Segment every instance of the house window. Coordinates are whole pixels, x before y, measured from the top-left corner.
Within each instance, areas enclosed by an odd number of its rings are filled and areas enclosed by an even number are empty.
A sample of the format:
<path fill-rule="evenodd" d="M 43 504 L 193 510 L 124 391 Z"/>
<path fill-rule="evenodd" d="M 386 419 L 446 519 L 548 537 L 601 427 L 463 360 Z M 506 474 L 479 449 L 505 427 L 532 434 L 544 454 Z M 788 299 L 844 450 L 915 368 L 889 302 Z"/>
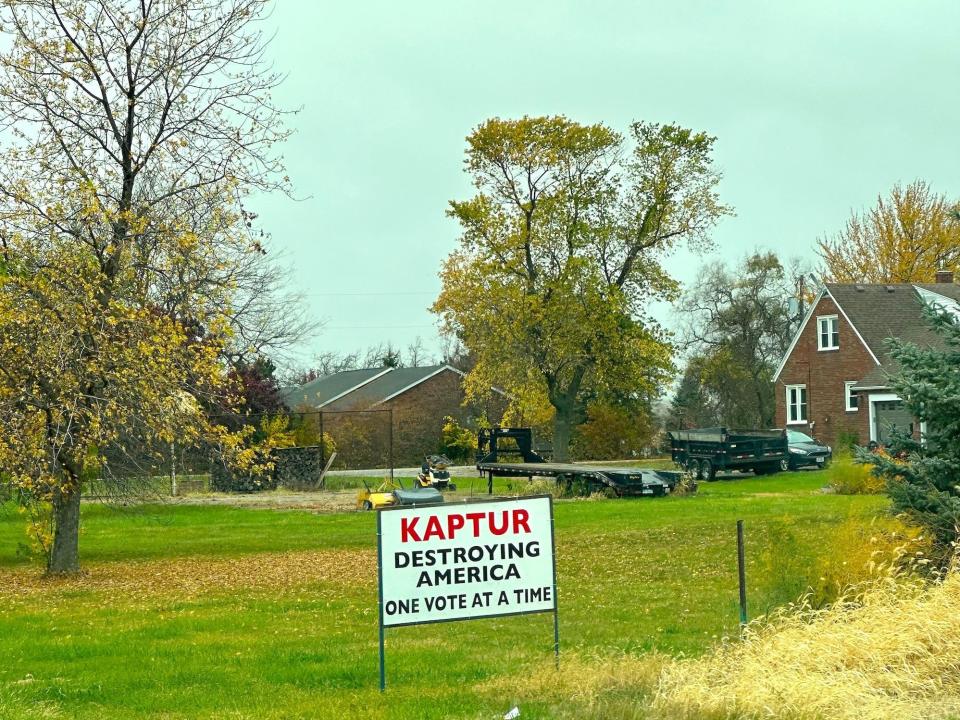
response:
<path fill-rule="evenodd" d="M 818 334 L 818 351 L 839 349 L 839 335 L 838 316 L 834 315 L 832 316 L 821 316 L 817 318 Z"/>
<path fill-rule="evenodd" d="M 846 411 L 851 412 L 858 410 L 858 395 L 852 391 L 857 381 L 848 381 L 844 383 L 845 405 Z"/>
<path fill-rule="evenodd" d="M 786 385 L 786 392 L 787 424 L 799 424 L 806 423 L 807 419 L 807 391 L 805 385 Z"/>

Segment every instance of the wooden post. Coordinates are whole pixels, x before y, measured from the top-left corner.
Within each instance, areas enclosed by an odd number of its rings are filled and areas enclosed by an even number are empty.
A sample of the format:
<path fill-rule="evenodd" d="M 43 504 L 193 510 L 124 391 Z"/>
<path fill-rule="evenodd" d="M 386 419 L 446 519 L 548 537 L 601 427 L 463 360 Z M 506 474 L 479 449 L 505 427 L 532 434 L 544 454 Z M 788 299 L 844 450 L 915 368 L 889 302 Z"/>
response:
<path fill-rule="evenodd" d="M 332 452 L 330 457 L 327 461 L 322 471 L 319 479 L 317 484 L 319 489 L 325 489 L 325 477 L 337 454 L 336 451 Z"/>

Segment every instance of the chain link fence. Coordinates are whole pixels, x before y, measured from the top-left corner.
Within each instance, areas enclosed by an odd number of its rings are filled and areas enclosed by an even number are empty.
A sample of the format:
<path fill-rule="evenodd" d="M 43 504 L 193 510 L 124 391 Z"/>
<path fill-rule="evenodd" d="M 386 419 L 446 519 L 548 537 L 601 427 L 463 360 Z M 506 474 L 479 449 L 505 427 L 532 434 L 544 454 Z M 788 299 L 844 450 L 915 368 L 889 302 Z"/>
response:
<path fill-rule="evenodd" d="M 84 497 L 105 501 L 142 500 L 227 489 L 249 491 L 282 487 L 302 490 L 323 488 L 325 470 L 373 470 L 393 476 L 395 461 L 394 413 L 391 409 L 219 415 L 212 418 L 232 431 L 250 428 L 249 443 L 272 448 L 270 458 L 273 468 L 264 477 L 254 480 L 234 474 L 210 448 L 184 447 L 172 442 L 165 448 L 138 453 L 128 448 L 108 453 L 102 458 L 98 474 L 85 480 Z"/>

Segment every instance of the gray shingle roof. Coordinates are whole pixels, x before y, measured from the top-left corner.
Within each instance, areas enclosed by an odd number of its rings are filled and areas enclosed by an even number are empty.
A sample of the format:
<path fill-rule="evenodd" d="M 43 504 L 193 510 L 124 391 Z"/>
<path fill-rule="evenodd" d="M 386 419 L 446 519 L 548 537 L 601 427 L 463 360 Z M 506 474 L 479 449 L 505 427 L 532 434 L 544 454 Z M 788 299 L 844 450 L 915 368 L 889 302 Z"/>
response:
<path fill-rule="evenodd" d="M 449 366 L 442 364 L 422 367 L 396 368 L 347 394 L 331 405 L 331 409 L 366 409 L 386 400 L 392 396 L 420 383 L 443 370 L 448 369 L 452 372 L 458 372 Z"/>
<path fill-rule="evenodd" d="M 281 390 L 284 401 L 289 408 L 294 409 L 304 405 L 316 408 L 320 407 L 353 390 L 364 385 L 383 373 L 388 372 L 390 368 L 367 368 L 336 373 L 319 378 L 299 387 L 285 388 Z"/>
<path fill-rule="evenodd" d="M 875 367 L 856 383 L 853 387 L 853 391 L 877 389 L 889 387 L 889 379 L 891 372 L 896 369 L 896 364 L 889 358 L 885 358 L 886 363 Z"/>

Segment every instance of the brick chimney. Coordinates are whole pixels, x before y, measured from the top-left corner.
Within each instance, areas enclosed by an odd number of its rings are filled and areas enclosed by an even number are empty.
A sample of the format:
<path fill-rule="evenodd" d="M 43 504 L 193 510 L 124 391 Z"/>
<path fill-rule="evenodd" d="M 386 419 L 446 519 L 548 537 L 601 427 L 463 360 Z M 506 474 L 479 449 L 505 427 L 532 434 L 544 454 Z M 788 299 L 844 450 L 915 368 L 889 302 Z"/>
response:
<path fill-rule="evenodd" d="M 935 282 L 938 284 L 953 284 L 954 280 L 954 274 L 952 270 L 942 269 L 936 271 L 935 278 Z"/>

